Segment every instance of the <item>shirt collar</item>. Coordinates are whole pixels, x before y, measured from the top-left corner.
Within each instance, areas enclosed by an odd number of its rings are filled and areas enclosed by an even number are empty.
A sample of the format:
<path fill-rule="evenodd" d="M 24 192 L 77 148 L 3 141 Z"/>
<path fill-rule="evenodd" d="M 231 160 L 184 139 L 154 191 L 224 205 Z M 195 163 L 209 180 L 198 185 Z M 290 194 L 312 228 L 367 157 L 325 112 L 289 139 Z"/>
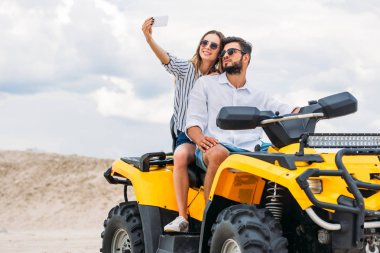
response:
<path fill-rule="evenodd" d="M 226 84 L 234 88 L 235 88 L 228 80 L 226 74 L 226 72 L 222 72 L 224 73 L 220 74 L 218 80 L 220 84 Z M 253 90 L 248 83 L 248 80 L 245 85 L 237 90 L 246 90 L 251 93 L 252 93 Z"/>

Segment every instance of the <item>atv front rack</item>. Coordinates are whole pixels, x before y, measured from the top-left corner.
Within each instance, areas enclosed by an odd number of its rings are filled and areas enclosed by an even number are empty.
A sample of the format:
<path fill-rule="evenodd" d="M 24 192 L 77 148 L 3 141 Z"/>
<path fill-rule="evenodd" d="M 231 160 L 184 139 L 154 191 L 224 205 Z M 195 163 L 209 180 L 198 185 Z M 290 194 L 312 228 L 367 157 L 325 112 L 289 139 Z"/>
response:
<path fill-rule="evenodd" d="M 308 169 L 299 176 L 296 180 L 299 185 L 304 191 L 309 199 L 316 207 L 339 211 L 346 213 L 352 213 L 355 217 L 356 224 L 354 230 L 354 241 L 357 247 L 360 247 L 360 240 L 363 236 L 364 232 L 363 228 L 375 228 L 380 227 L 380 221 L 370 222 L 365 222 L 365 216 L 368 215 L 372 217 L 380 218 L 380 211 L 375 211 L 365 210 L 364 199 L 362 194 L 358 188 L 364 189 L 380 191 L 380 184 L 374 184 L 363 182 L 353 178 L 349 173 L 342 161 L 344 155 L 380 155 L 380 149 L 346 149 L 348 148 L 338 151 L 335 157 L 335 162 L 337 166 L 337 170 L 323 170 L 312 168 Z M 338 204 L 333 204 L 320 201 L 315 197 L 310 188 L 307 180 L 311 177 L 315 178 L 321 176 L 340 176 L 345 182 L 349 190 L 353 195 L 355 199 L 350 199 L 346 197 L 342 196 L 338 200 Z M 324 226 L 323 222 L 319 222 L 319 225 L 327 229 L 339 230 L 342 226 L 333 226 L 335 227 Z M 315 221 L 316 217 L 310 217 Z M 338 224 L 329 224 L 332 225 L 340 225 Z M 309 213 L 311 209 L 309 209 Z"/>

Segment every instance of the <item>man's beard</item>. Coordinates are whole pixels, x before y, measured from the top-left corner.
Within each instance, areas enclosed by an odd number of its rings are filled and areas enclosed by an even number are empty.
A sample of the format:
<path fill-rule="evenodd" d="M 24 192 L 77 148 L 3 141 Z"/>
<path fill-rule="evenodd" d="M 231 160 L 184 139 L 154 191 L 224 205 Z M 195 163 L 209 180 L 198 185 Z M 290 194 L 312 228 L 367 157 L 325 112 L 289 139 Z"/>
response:
<path fill-rule="evenodd" d="M 232 65 L 224 67 L 224 70 L 227 72 L 225 73 L 232 74 L 240 74 L 242 69 L 242 57 L 239 62 L 234 62 Z"/>

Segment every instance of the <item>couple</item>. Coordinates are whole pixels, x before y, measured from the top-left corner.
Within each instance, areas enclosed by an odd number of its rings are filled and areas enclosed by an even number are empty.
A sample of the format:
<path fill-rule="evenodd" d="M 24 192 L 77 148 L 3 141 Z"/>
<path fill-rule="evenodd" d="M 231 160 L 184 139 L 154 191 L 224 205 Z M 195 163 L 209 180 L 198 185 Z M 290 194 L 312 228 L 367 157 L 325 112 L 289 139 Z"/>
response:
<path fill-rule="evenodd" d="M 189 181 L 187 171 L 188 164 L 196 161 L 197 165 L 203 168 L 206 172 L 204 184 L 204 190 L 205 202 L 208 199 L 214 177 L 220 164 L 229 156 L 229 152 L 240 151 L 254 151 L 256 144 L 262 144 L 261 138 L 264 131 L 260 128 L 252 130 L 227 131 L 220 129 L 216 126 L 216 118 L 219 111 L 223 106 L 254 106 L 261 110 L 279 111 L 280 114 L 297 113 L 299 109 L 280 103 L 264 93 L 251 87 L 250 83 L 246 79 L 246 71 L 251 59 L 252 45 L 239 37 L 225 37 L 221 32 L 213 30 L 203 35 L 191 61 L 178 59 L 161 48 L 154 40 L 152 36 L 152 26 L 154 22 L 154 18 L 149 18 L 143 23 L 142 30 L 148 44 L 169 73 L 175 76 L 174 120 L 177 131 L 177 140 L 173 158 L 174 160 L 173 179 L 179 215 L 175 220 L 165 226 L 164 230 L 168 232 L 188 232 L 187 197 L 189 186 Z"/>

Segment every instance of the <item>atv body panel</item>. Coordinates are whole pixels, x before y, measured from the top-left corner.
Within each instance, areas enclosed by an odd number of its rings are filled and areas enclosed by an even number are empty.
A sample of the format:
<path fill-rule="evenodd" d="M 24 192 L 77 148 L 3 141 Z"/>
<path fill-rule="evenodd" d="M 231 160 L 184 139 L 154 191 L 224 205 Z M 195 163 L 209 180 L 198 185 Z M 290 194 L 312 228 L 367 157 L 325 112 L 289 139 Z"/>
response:
<path fill-rule="evenodd" d="M 274 145 L 266 152 L 234 152 L 221 164 L 214 178 L 208 201 L 204 204 L 204 195 L 202 186 L 204 171 L 194 166 L 189 166 L 189 177 L 188 208 L 190 228 L 189 233 L 165 233 L 162 228 L 178 215 L 173 183 L 173 161 L 170 155 L 162 152 L 144 154 L 141 158 L 120 158 L 104 174 L 109 183 L 133 186 L 136 197 L 136 203 L 123 203 L 112 209 L 105 223 L 105 233 L 108 243 L 113 230 L 109 233 L 110 224 L 117 224 L 122 235 L 127 235 L 140 249 L 144 241 L 145 252 L 153 253 L 188 252 L 231 252 L 348 253 L 378 253 L 380 245 L 380 134 L 370 134 L 373 138 L 378 138 L 377 146 L 369 148 L 359 143 L 360 147 L 343 147 L 337 152 L 319 150 L 308 144 L 308 138 L 313 134 L 317 120 L 324 118 L 333 118 L 355 112 L 357 108 L 357 100 L 350 94 L 346 92 L 310 102 L 308 106 L 302 107 L 300 115 L 277 115 L 273 112 L 260 111 L 256 108 L 234 107 L 222 108 L 216 125 L 224 129 L 246 129 L 261 126 Z M 120 209 L 128 207 L 142 228 L 143 235 L 134 232 L 138 227 L 129 227 L 131 222 Z M 128 244 L 124 249 L 133 251 L 134 247 Z M 116 242 L 130 242 L 122 238 Z M 355 134 L 360 137 L 366 134 Z"/>

